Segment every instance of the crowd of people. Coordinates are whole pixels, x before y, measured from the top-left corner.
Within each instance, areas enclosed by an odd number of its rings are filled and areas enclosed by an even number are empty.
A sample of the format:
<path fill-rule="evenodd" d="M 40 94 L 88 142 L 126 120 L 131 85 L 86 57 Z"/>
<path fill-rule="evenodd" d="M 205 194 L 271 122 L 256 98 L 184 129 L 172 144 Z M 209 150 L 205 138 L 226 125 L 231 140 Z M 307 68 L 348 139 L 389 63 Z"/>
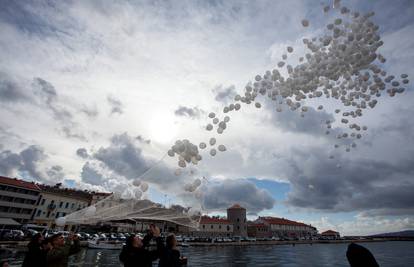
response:
<path fill-rule="evenodd" d="M 187 264 L 187 258 L 181 257 L 180 252 L 177 248 L 177 241 L 174 234 L 168 235 L 165 240 L 160 234 L 160 229 L 152 224 L 147 234 L 142 238 L 136 235 L 132 235 L 128 237 L 119 256 L 120 261 L 124 267 L 151 267 L 154 261 L 159 260 L 158 267 L 179 267 Z M 71 234 L 66 241 L 62 234 L 56 234 L 49 238 L 45 238 L 39 233 L 34 236 L 28 245 L 28 251 L 23 262 L 22 267 L 39 267 L 43 266 L 50 267 L 68 267 L 68 257 L 80 251 L 80 242 L 77 235 Z M 379 265 L 370 251 L 366 248 L 352 242 L 347 249 L 346 256 L 351 267 L 378 267 Z M 0 267 L 9 267 L 8 262 L 0 262 Z M 156 249 L 151 249 L 150 242 L 155 240 Z"/>
<path fill-rule="evenodd" d="M 159 228 L 151 224 L 149 231 L 142 239 L 136 235 L 132 235 L 128 237 L 119 256 L 120 262 L 126 267 L 151 267 L 154 261 L 159 260 L 158 267 L 178 267 L 186 264 L 187 260 L 185 257 L 181 257 L 177 245 L 177 241 L 174 234 L 167 236 L 165 240 L 161 237 Z M 28 250 L 23 262 L 22 267 L 68 267 L 69 256 L 73 255 L 80 251 L 80 242 L 77 235 L 71 233 L 66 240 L 61 233 L 56 234 L 48 238 L 44 238 L 42 234 L 38 233 L 31 240 L 28 245 Z M 8 261 L 0 262 L 0 267 L 9 267 Z M 151 240 L 154 240 L 156 244 L 156 249 L 150 249 Z"/>

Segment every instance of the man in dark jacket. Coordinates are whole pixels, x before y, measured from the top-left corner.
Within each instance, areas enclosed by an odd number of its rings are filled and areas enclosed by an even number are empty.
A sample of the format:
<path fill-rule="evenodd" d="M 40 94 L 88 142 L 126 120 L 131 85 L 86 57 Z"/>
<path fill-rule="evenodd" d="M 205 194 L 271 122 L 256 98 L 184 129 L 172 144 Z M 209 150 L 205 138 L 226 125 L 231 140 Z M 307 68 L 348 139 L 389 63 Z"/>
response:
<path fill-rule="evenodd" d="M 351 267 L 379 267 L 379 266 L 372 253 L 366 248 L 360 245 L 353 243 L 351 243 L 348 247 L 346 255 Z"/>
<path fill-rule="evenodd" d="M 124 267 L 152 267 L 152 262 L 159 258 L 160 254 L 164 249 L 163 239 L 160 236 L 160 232 L 159 227 L 151 226 L 150 233 L 145 236 L 142 241 L 138 236 L 133 235 L 128 237 L 126 244 L 123 248 L 119 257 L 120 261 L 124 264 Z M 157 249 L 152 251 L 146 248 L 153 237 L 154 237 L 157 245 Z"/>
<path fill-rule="evenodd" d="M 68 260 L 69 256 L 74 254 L 80 251 L 80 242 L 77 236 L 71 233 L 67 239 L 66 243 L 62 234 L 56 234 L 52 236 L 51 240 L 52 248 L 47 254 L 47 267 L 68 267 Z"/>
<path fill-rule="evenodd" d="M 29 267 L 46 266 L 46 264 L 47 246 L 43 245 L 43 244 L 47 243 L 47 240 L 44 240 L 43 235 L 39 233 L 35 235 L 34 235 L 28 245 L 28 251 L 23 262 L 22 267 Z"/>

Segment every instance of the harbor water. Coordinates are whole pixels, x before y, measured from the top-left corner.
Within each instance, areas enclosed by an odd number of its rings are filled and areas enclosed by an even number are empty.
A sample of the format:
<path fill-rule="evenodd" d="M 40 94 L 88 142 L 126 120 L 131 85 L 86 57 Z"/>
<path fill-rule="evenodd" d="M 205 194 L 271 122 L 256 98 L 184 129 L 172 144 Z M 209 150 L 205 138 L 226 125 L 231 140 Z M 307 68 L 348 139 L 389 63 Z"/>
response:
<path fill-rule="evenodd" d="M 285 245 L 236 246 L 180 247 L 181 255 L 188 257 L 188 267 L 197 266 L 290 266 L 349 266 L 346 257 L 346 252 L 348 244 L 344 243 L 338 244 L 315 244 L 311 245 L 307 244 Z M 414 266 L 414 242 L 406 241 L 388 241 L 386 242 L 380 242 L 360 243 L 371 251 L 377 260 L 380 266 Z M 118 257 L 120 250 L 115 250 L 83 249 L 80 253 L 75 256 L 71 257 L 70 266 L 121 266 Z M 24 253 L 18 253 L 15 260 L 11 262 L 11 266 L 20 266 L 24 256 Z M 158 266 L 155 261 L 154 266 Z"/>

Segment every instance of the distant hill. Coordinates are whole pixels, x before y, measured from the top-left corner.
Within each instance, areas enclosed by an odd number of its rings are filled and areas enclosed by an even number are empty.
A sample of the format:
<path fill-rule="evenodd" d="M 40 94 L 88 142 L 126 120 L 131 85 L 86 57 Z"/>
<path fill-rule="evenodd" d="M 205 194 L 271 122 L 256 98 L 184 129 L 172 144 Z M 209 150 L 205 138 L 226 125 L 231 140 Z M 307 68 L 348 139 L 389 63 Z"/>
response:
<path fill-rule="evenodd" d="M 370 236 L 373 237 L 410 237 L 414 238 L 414 230 L 407 230 L 398 232 L 385 233 L 373 235 Z"/>

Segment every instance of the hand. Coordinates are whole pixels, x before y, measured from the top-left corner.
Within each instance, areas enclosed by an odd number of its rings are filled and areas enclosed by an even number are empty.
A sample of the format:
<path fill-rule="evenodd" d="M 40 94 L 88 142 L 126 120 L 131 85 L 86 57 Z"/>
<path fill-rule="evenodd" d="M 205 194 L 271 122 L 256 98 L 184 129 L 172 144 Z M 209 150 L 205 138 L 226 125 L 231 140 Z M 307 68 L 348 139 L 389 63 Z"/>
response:
<path fill-rule="evenodd" d="M 154 226 L 151 228 L 151 231 L 154 237 L 159 237 L 160 235 L 160 229 L 158 227 Z"/>

